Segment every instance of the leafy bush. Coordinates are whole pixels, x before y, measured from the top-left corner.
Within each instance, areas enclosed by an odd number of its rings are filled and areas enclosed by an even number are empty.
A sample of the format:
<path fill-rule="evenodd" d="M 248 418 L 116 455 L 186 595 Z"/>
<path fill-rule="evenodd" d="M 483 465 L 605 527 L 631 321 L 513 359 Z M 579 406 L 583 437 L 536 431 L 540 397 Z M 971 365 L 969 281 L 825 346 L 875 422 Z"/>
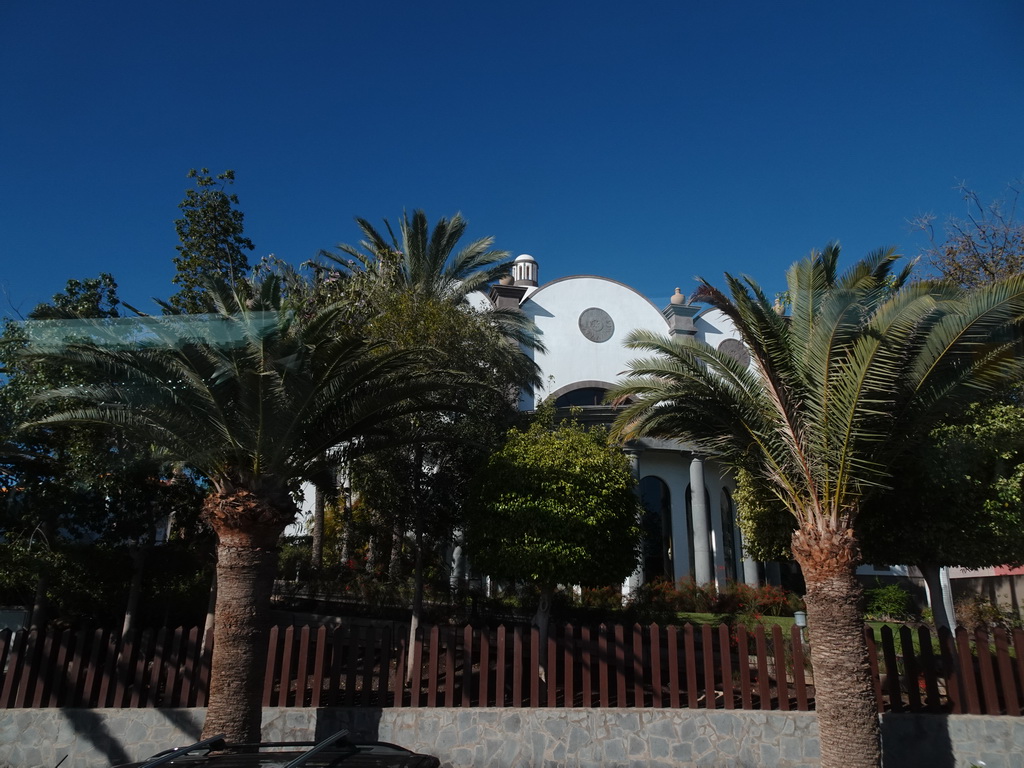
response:
<path fill-rule="evenodd" d="M 883 585 L 879 584 L 876 588 L 865 590 L 866 604 L 865 614 L 867 618 L 884 621 L 905 621 L 911 618 L 911 599 L 909 593 L 897 584 Z"/>

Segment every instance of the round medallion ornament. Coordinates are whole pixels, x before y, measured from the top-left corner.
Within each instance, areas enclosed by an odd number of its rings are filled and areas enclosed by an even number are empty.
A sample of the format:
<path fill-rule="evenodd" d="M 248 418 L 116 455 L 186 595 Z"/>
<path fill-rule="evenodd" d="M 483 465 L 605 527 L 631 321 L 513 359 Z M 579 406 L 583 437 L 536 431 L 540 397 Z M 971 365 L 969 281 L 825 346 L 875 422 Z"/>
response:
<path fill-rule="evenodd" d="M 611 338 L 614 332 L 614 322 L 607 312 L 599 308 L 591 308 L 584 310 L 580 315 L 578 323 L 581 332 L 588 340 L 598 343 L 604 342 Z"/>
<path fill-rule="evenodd" d="M 727 339 L 719 344 L 718 351 L 732 358 L 745 367 L 749 366 L 750 362 L 750 356 L 749 352 L 743 343 L 736 339 Z"/>

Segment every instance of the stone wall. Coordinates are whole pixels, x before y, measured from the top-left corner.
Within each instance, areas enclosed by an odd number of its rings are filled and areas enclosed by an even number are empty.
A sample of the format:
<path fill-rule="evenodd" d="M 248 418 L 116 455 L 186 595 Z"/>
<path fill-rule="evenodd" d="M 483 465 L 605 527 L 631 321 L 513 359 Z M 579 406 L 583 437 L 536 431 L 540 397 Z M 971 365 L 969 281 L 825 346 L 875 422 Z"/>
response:
<path fill-rule="evenodd" d="M 651 709 L 333 709 L 269 708 L 264 711 L 263 735 L 266 740 L 317 739 L 345 727 L 358 739 L 391 741 L 414 750 L 434 754 L 451 768 L 581 768 L 621 766 L 631 768 L 730 766 L 737 768 L 818 768 L 817 718 L 809 713 Z M 101 768 L 143 758 L 168 747 L 198 740 L 205 711 L 201 709 L 25 709 L 0 711 L 0 768 L 53 768 L 67 755 L 63 768 Z M 1024 763 L 1024 718 L 969 716 L 887 715 L 882 718 L 885 765 L 903 768 L 965 768 L 981 760 L 990 768 L 1014 768 Z"/>

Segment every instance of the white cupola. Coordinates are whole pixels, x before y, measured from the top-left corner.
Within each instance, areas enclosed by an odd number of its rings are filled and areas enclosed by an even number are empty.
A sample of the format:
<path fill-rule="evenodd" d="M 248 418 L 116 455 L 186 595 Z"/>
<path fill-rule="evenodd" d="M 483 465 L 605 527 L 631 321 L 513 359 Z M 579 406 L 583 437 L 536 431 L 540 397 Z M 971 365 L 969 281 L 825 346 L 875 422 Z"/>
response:
<path fill-rule="evenodd" d="M 527 254 L 521 254 L 514 260 L 512 268 L 512 275 L 514 279 L 514 284 L 518 286 L 530 286 L 534 287 L 538 286 L 539 269 L 537 263 L 533 257 Z"/>

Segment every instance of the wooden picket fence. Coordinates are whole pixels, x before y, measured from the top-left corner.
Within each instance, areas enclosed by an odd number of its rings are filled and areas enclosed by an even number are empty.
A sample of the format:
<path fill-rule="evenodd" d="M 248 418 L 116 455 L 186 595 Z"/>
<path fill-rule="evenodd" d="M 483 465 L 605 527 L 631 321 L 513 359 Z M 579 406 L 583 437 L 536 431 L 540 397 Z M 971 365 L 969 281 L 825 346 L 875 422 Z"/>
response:
<path fill-rule="evenodd" d="M 704 626 L 613 625 L 553 627 L 547 640 L 546 661 L 542 666 L 541 639 L 535 627 L 426 626 L 419 631 L 411 654 L 406 653 L 408 627 L 349 622 L 339 627 L 275 627 L 271 630 L 263 696 L 264 706 L 301 707 L 348 706 L 381 707 L 646 707 L 804 711 L 814 709 L 814 684 L 808 651 L 797 628 Z M 189 707 L 206 705 L 212 636 L 203 637 L 201 628 L 163 628 L 125 637 L 103 630 L 0 631 L 0 707 Z M 936 639 L 925 626 L 866 629 L 878 711 L 1024 715 L 1024 631 L 941 632 Z"/>

